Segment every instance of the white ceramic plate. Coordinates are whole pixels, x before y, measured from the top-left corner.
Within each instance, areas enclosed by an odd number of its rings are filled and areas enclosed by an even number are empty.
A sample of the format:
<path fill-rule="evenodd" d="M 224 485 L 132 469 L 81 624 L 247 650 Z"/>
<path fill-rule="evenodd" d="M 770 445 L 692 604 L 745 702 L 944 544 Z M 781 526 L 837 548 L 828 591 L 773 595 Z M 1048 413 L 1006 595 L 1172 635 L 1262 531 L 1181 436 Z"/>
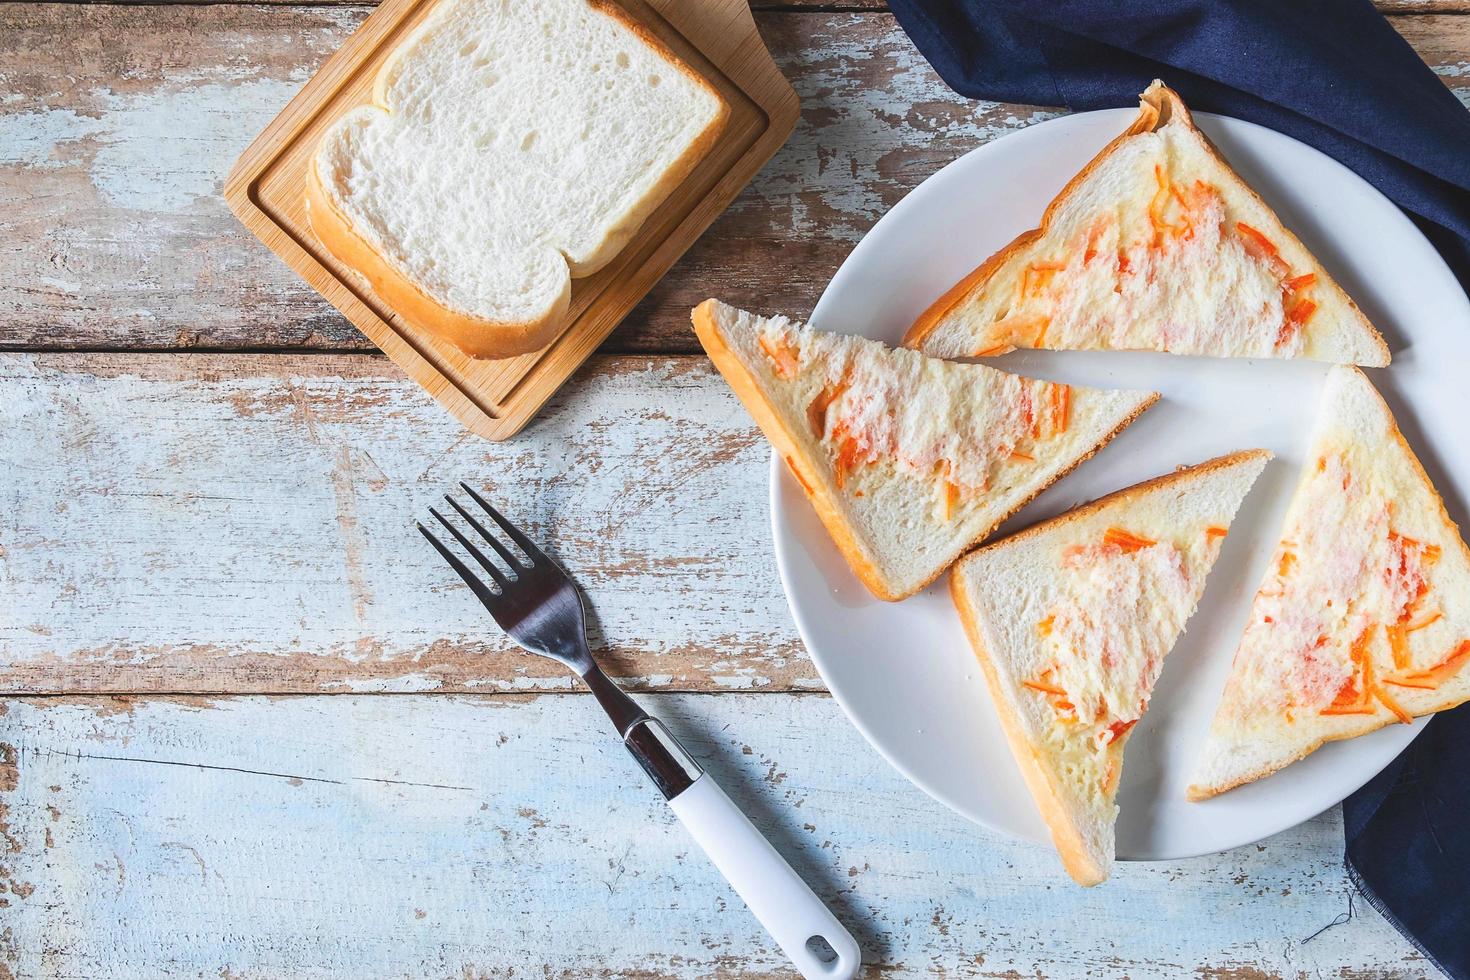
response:
<path fill-rule="evenodd" d="M 1129 745 L 1119 799 L 1118 856 L 1127 859 L 1171 859 L 1228 849 L 1286 829 L 1341 800 L 1391 761 L 1424 725 L 1393 726 L 1359 739 L 1329 745 L 1277 775 L 1197 805 L 1184 801 L 1185 787 L 1301 464 L 1326 366 L 1315 363 L 1189 358 L 1149 354 L 1020 351 L 990 362 L 1012 372 L 1071 383 L 1160 390 L 1164 398 L 1094 458 L 1042 495 L 1000 530 L 1003 534 L 1178 466 L 1244 448 L 1265 447 L 1277 454 L 1249 496 L 1232 529 L 1197 613 L 1168 661 L 1150 706 Z M 1047 840 L 1046 829 L 1017 771 L 948 595 L 948 576 L 904 603 L 876 601 L 851 574 L 791 477 L 773 456 L 771 498 L 776 556 L 796 623 L 823 678 L 860 732 L 900 771 L 935 798 L 983 825 L 1031 840 Z M 1239 120 L 1200 114 L 1198 124 L 1357 301 L 1391 344 L 1393 367 L 1371 373 L 1458 522 L 1465 523 L 1463 488 L 1470 488 L 1470 455 L 1454 446 L 1470 413 L 1470 304 L 1442 260 L 1407 218 L 1364 180 L 1320 152 L 1281 134 Z M 1135 117 L 1134 110 L 1111 110 L 1056 118 L 976 149 L 925 181 L 881 220 L 849 256 L 811 316 L 816 327 L 897 342 L 916 315 L 954 282 L 1035 222 L 1067 180 Z"/>

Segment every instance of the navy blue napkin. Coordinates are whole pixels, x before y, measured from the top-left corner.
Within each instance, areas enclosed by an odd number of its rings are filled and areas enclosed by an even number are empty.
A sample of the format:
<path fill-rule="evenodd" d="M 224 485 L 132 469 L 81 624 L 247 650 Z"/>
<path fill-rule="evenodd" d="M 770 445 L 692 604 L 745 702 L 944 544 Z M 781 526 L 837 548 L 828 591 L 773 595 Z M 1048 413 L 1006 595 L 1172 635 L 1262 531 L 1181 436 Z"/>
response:
<path fill-rule="evenodd" d="M 1156 76 L 1177 90 L 1191 107 L 1242 118 L 1293 136 L 1329 154 L 1374 184 L 1412 217 L 1470 289 L 1470 113 L 1367 0 L 888 0 L 898 21 L 948 84 L 966 97 L 1085 110 L 1136 105 L 1138 93 Z M 1397 761 L 1344 803 L 1345 857 L 1351 877 L 1366 898 L 1449 976 L 1470 980 L 1470 713 L 1463 709 L 1439 716 Z"/>

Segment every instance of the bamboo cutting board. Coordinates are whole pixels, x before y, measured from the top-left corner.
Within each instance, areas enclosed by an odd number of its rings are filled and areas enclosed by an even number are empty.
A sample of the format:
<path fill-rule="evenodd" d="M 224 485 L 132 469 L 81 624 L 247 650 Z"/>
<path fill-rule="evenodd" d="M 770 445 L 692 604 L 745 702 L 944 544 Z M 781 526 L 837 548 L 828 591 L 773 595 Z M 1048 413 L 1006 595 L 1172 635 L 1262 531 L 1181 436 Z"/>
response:
<path fill-rule="evenodd" d="M 305 217 L 305 186 L 308 163 L 323 130 L 348 110 L 370 102 L 374 76 L 392 48 L 426 17 L 435 0 L 385 0 L 241 155 L 224 186 L 225 199 L 241 222 L 355 324 L 403 370 L 472 430 L 493 440 L 507 439 L 521 428 L 726 207 L 793 131 L 799 112 L 797 96 L 772 61 L 758 33 L 745 0 L 620 0 L 616 1 L 719 90 L 731 108 L 726 126 L 710 153 L 666 199 L 613 261 L 593 276 L 573 280 L 567 325 L 557 339 L 538 352 L 502 360 L 477 360 L 404 322 L 360 279 L 318 242 Z"/>

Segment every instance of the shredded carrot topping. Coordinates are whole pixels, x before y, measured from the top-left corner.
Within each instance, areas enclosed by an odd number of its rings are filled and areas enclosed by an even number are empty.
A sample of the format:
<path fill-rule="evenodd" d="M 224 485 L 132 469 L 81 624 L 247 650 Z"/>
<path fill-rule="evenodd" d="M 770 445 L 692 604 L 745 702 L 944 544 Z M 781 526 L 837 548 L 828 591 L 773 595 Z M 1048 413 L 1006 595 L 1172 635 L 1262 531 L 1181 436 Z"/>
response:
<path fill-rule="evenodd" d="M 1386 627 L 1385 631 L 1389 644 L 1393 663 L 1396 670 L 1402 670 L 1408 667 L 1410 662 L 1410 656 L 1407 640 L 1407 631 L 1403 623 Z"/>
<path fill-rule="evenodd" d="M 1154 169 L 1158 188 L 1148 206 L 1148 215 L 1153 231 L 1153 238 L 1151 242 L 1151 247 L 1156 248 L 1160 246 L 1164 229 L 1168 227 L 1163 219 L 1162 210 L 1167 201 L 1169 190 L 1169 184 L 1164 174 L 1162 165 L 1156 164 Z"/>
<path fill-rule="evenodd" d="M 1228 536 L 1228 529 L 1223 527 L 1215 526 L 1211 526 L 1206 528 L 1205 534 L 1209 537 L 1216 537 L 1223 538 Z"/>
<path fill-rule="evenodd" d="M 761 335 L 758 339 L 759 346 L 773 363 L 776 373 L 780 378 L 787 379 L 795 376 L 799 367 L 799 359 L 797 350 L 784 340 L 772 342 L 765 335 Z"/>
<path fill-rule="evenodd" d="M 1444 611 L 1436 610 L 1419 620 L 1414 620 L 1414 606 L 1428 589 L 1423 589 L 1415 601 L 1411 603 L 1398 623 L 1388 627 L 1388 647 L 1394 655 L 1394 670 L 1406 670 L 1411 659 L 1408 653 L 1408 635 L 1433 624 L 1444 618 Z"/>
<path fill-rule="evenodd" d="M 1300 327 L 1305 324 L 1319 306 L 1309 299 L 1299 299 L 1286 314 L 1286 321 Z"/>
<path fill-rule="evenodd" d="M 837 446 L 837 454 L 834 461 L 835 479 L 839 489 L 843 488 L 850 473 L 854 471 L 861 460 L 861 452 L 857 443 L 845 429 L 834 429 L 833 438 Z"/>
<path fill-rule="evenodd" d="M 1286 313 L 1276 341 L 1276 346 L 1280 347 L 1288 343 L 1295 332 L 1304 326 L 1318 307 L 1316 303 L 1308 299 L 1300 298 L 1290 306 Z"/>
<path fill-rule="evenodd" d="M 950 520 L 959 497 L 959 487 L 951 481 L 945 480 L 942 499 L 943 505 L 943 519 L 946 521 Z"/>
<path fill-rule="evenodd" d="M 1071 390 L 1069 386 L 1058 384 L 1053 384 L 1049 391 L 1052 430 L 1053 434 L 1060 434 L 1065 432 L 1069 425 Z"/>
<path fill-rule="evenodd" d="M 1320 710 L 1319 714 L 1326 716 L 1367 714 L 1374 714 L 1374 709 L 1371 703 L 1356 701 L 1339 705 L 1336 700 L 1334 703 Z"/>
<path fill-rule="evenodd" d="M 1453 676 L 1470 661 L 1470 640 L 1463 641 L 1438 664 L 1430 668 L 1405 674 L 1391 675 L 1384 678 L 1384 682 L 1400 686 L 1432 690 Z"/>
<path fill-rule="evenodd" d="M 1154 540 L 1146 538 L 1116 527 L 1109 527 L 1104 534 L 1104 543 L 1114 545 L 1129 553 L 1144 549 L 1158 543 Z"/>
<path fill-rule="evenodd" d="M 1047 636 L 1052 633 L 1055 615 L 1050 615 L 1037 623 L 1037 631 L 1040 636 Z"/>
<path fill-rule="evenodd" d="M 1010 454 L 1010 458 L 1018 461 L 1035 462 L 1035 457 L 1019 450 L 1012 450 Z"/>
<path fill-rule="evenodd" d="M 1374 710 L 1372 703 L 1372 659 L 1369 647 L 1375 626 L 1370 624 L 1353 643 L 1350 649 L 1350 658 L 1355 667 L 1355 673 L 1344 682 L 1331 704 L 1321 710 L 1322 715 L 1353 714 L 1371 714 Z"/>
<path fill-rule="evenodd" d="M 1054 711 L 1065 720 L 1075 720 L 1075 705 L 1067 697 L 1066 691 L 1051 680 L 1056 668 L 1048 667 L 1036 680 L 1022 680 L 1022 685 L 1047 696 Z M 1042 622 L 1049 623 L 1050 619 Z"/>
<path fill-rule="evenodd" d="M 1437 610 L 1423 619 L 1406 624 L 1403 627 L 1405 632 L 1414 632 L 1425 628 L 1442 618 L 1443 614 L 1442 611 Z"/>
<path fill-rule="evenodd" d="M 1279 577 L 1285 577 L 1288 575 L 1295 564 L 1296 560 L 1294 553 L 1290 551 L 1283 551 L 1278 562 L 1277 573 Z"/>
<path fill-rule="evenodd" d="M 1155 164 L 1155 176 L 1158 187 L 1148 206 L 1148 214 L 1153 233 L 1150 247 L 1156 249 L 1162 247 L 1164 234 L 1168 232 L 1176 238 L 1191 239 L 1195 230 L 1190 215 L 1191 206 L 1184 193 L 1178 186 L 1170 181 L 1162 165 Z M 1165 211 L 1171 198 L 1178 204 L 1178 224 L 1172 224 L 1165 218 Z M 1197 195 L 1208 190 L 1202 181 L 1196 181 L 1192 189 Z"/>
<path fill-rule="evenodd" d="M 1247 250 L 1261 258 L 1276 257 L 1280 252 L 1271 240 L 1258 230 L 1243 222 L 1237 222 L 1236 227 L 1246 245 Z"/>
<path fill-rule="evenodd" d="M 1295 292 L 1299 291 L 1315 284 L 1316 280 L 1316 276 L 1313 272 L 1288 279 L 1284 284 L 1288 291 Z"/>
<path fill-rule="evenodd" d="M 1027 266 L 1023 272 L 1021 283 L 1021 294 L 1023 298 L 1037 295 L 1040 291 L 1048 286 L 1055 273 L 1065 268 L 1064 264 L 1059 262 L 1037 262 Z"/>
<path fill-rule="evenodd" d="M 1045 693 L 1064 698 L 1066 694 L 1065 690 L 1052 683 L 1049 679 L 1055 672 L 1055 667 L 1047 667 L 1035 681 L 1027 680 L 1022 681 L 1023 686 Z"/>
<path fill-rule="evenodd" d="M 1097 243 L 1099 239 L 1107 229 L 1107 220 L 1101 217 L 1094 220 L 1087 232 L 1086 242 L 1083 259 L 1084 264 L 1090 264 L 1098 253 Z"/>
<path fill-rule="evenodd" d="M 1099 733 L 1100 739 L 1104 735 L 1109 736 L 1103 740 L 1105 744 L 1111 744 L 1123 736 L 1136 725 L 1138 719 L 1125 722 L 1121 721 L 1115 722 L 1109 726 L 1104 733 Z"/>
<path fill-rule="evenodd" d="M 1379 685 L 1374 689 L 1373 694 L 1390 712 L 1394 714 L 1401 723 L 1408 724 L 1412 723 L 1413 719 L 1412 715 L 1408 712 Z"/>

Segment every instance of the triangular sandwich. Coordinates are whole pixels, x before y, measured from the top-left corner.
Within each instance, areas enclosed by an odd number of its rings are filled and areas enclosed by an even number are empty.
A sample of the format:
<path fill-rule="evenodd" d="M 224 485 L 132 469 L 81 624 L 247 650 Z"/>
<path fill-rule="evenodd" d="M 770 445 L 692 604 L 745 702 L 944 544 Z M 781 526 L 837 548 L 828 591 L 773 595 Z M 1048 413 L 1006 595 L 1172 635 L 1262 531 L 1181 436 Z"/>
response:
<path fill-rule="evenodd" d="M 1107 878 L 1114 857 L 1116 798 L 1126 740 L 1145 710 L 1165 660 L 1195 608 L 1238 508 L 1271 454 L 1253 449 L 1217 459 L 1125 489 L 976 551 L 956 564 L 951 580 L 953 598 L 980 663 L 1012 751 L 1047 824 L 1067 872 L 1081 885 L 1094 885 Z"/>
<path fill-rule="evenodd" d="M 1386 404 L 1361 372 L 1340 366 L 1329 373 L 1316 432 L 1285 520 L 1282 536 L 1256 598 L 1188 795 L 1198 801 L 1268 775 L 1309 754 L 1326 741 L 1356 737 L 1391 723 L 1451 708 L 1470 698 L 1470 553 L 1425 472 L 1403 438 Z"/>
<path fill-rule="evenodd" d="M 1142 95 L 1138 119 L 1075 176 L 1046 209 L 1039 229 L 1024 233 L 956 285 L 918 319 L 905 338 L 905 345 L 939 357 L 990 356 L 1018 347 L 1066 350 L 1138 350 L 1225 357 L 1302 357 L 1347 364 L 1387 366 L 1390 354 L 1382 338 L 1317 260 L 1207 141 L 1177 94 L 1156 80 Z"/>
<path fill-rule="evenodd" d="M 919 591 L 1023 504 L 1096 451 L 1158 398 L 1155 392 L 1102 390 L 1022 378 L 986 366 L 942 361 L 857 336 L 820 332 L 782 317 L 763 318 L 710 299 L 692 311 L 695 330 L 714 363 L 801 483 L 822 521 L 856 575 L 879 599 L 898 600 Z"/>

